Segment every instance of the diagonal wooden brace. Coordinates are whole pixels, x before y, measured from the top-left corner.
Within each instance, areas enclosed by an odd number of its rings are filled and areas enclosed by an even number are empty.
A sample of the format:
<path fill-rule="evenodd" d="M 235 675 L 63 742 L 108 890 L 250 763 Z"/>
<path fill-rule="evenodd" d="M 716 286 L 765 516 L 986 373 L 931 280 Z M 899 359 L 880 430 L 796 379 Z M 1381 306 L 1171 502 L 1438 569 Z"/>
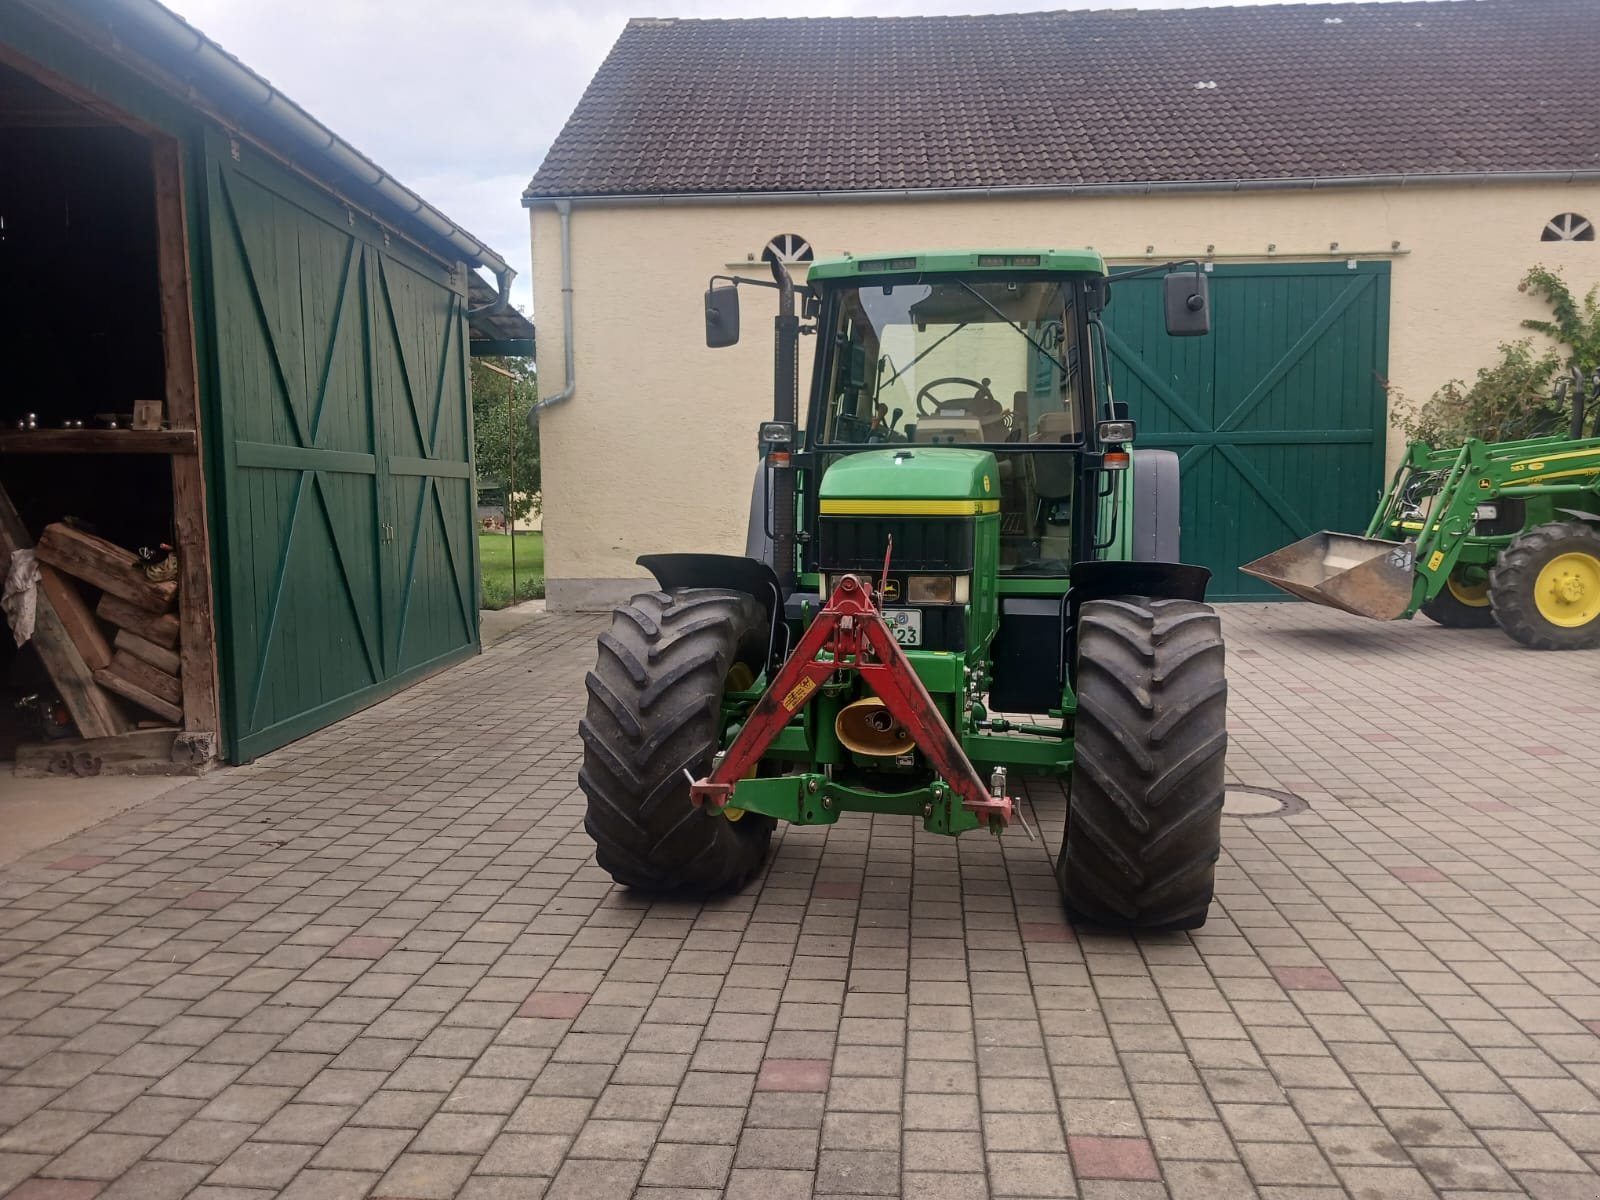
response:
<path fill-rule="evenodd" d="M 836 671 L 854 669 L 923 752 L 942 778 L 960 797 L 964 807 L 981 820 L 1001 827 L 1012 820 L 1012 798 L 991 793 L 978 774 L 874 604 L 869 587 L 855 576 L 845 575 L 750 713 L 731 746 L 718 757 L 709 775 L 691 783 L 691 802 L 721 808 L 731 801 L 736 783 L 749 774 L 776 736 Z"/>

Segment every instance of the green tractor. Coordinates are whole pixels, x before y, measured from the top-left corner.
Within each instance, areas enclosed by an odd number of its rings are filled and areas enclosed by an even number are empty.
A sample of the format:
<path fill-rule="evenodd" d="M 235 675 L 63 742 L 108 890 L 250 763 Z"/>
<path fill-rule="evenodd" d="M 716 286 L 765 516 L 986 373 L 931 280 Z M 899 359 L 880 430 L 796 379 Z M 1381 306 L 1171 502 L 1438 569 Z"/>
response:
<path fill-rule="evenodd" d="M 1219 848 L 1226 744 L 1224 650 L 1217 614 L 1203 601 L 1210 573 L 1178 562 L 1178 461 L 1170 451 L 1134 450 L 1135 423 L 1112 395 L 1103 313 L 1116 279 L 1094 251 L 927 252 L 817 261 L 800 289 L 775 260 L 772 281 L 716 276 L 705 298 L 709 347 L 738 341 L 740 288 L 777 289 L 774 420 L 762 423 L 745 556 L 658 553 L 638 559 L 661 586 L 616 610 L 588 680 L 580 779 L 598 863 L 623 885 L 656 892 L 704 893 L 739 887 L 762 867 L 775 823 L 832 824 L 848 813 L 904 816 L 946 836 L 1028 821 L 1008 781 L 1023 774 L 1068 778 L 1070 803 L 1056 871 L 1069 915 L 1096 926 L 1142 930 L 1194 929 L 1206 920 Z M 1164 264 L 1164 288 L 1168 333 L 1181 337 L 1209 332 L 1207 277 L 1198 264 Z M 797 420 L 797 345 L 801 334 L 815 336 L 813 382 L 803 424 Z"/>
<path fill-rule="evenodd" d="M 1452 629 L 1498 626 L 1517 642 L 1535 649 L 1582 649 L 1600 646 L 1600 411 L 1586 430 L 1585 378 L 1577 372 L 1560 386 L 1573 403 L 1568 434 L 1492 443 L 1471 439 L 1459 447 L 1436 451 L 1423 442 L 1412 443 L 1381 499 L 1364 537 L 1322 531 L 1240 568 L 1308 601 L 1381 620 L 1407 619 L 1419 612 Z M 1600 372 L 1588 381 L 1590 397 L 1600 396 Z"/>

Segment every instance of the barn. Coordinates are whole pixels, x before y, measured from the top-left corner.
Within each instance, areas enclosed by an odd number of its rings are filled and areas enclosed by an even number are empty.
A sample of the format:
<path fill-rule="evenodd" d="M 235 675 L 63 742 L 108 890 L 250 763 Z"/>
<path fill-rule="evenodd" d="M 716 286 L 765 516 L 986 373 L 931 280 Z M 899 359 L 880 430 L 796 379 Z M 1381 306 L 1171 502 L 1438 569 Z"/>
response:
<path fill-rule="evenodd" d="M 764 274 L 762 257 L 779 256 L 799 278 L 815 256 L 961 247 L 1094 247 L 1115 267 L 1195 258 L 1213 275 L 1214 335 L 1176 344 L 1162 336 L 1158 283 L 1118 284 L 1107 313 L 1114 391 L 1140 421 L 1140 443 L 1182 455 L 1184 557 L 1212 568 L 1216 599 L 1270 598 L 1237 565 L 1319 529 L 1361 529 L 1402 444 L 1391 413 L 1480 368 L 1542 308 L 1517 285 L 1535 263 L 1561 270 L 1578 292 L 1600 281 L 1600 79 L 1582 56 L 1600 41 L 1600 7 L 1587 0 L 1424 2 L 1056 12 L 950 17 L 631 21 L 524 193 L 533 228 L 535 309 L 544 316 L 541 430 L 548 586 L 552 607 L 603 606 L 627 595 L 644 576 L 634 558 L 656 550 L 742 551 L 757 421 L 770 414 L 770 345 L 753 296 L 745 318 L 757 332 L 732 351 L 705 350 L 699 297 L 712 274 Z"/>
<path fill-rule="evenodd" d="M 531 353 L 532 325 L 504 303 L 514 271 L 498 254 L 380 168 L 193 27 L 154 0 L 0 0 L 0 516 L 0 561 L 34 547 L 42 571 L 34 636 L 26 646 L 0 648 L 0 692 L 43 692 L 56 731 L 80 736 L 44 746 L 56 767 L 92 771 L 122 760 L 243 761 L 306 734 L 477 650 L 479 637 L 468 357 L 476 344 L 496 353 Z"/>

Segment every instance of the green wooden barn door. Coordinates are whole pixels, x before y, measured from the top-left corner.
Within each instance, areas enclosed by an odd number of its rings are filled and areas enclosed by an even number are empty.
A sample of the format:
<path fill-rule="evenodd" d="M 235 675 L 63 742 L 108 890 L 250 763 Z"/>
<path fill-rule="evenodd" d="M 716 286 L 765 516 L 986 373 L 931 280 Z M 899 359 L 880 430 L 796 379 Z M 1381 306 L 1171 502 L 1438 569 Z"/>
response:
<path fill-rule="evenodd" d="M 385 597 L 385 660 L 394 674 L 420 669 L 477 638 L 475 509 L 470 454 L 472 444 L 466 373 L 467 331 L 462 301 L 389 253 L 381 253 L 374 274 L 374 376 L 383 437 Z"/>
<path fill-rule="evenodd" d="M 1213 333 L 1205 338 L 1173 339 L 1164 334 L 1160 278 L 1117 284 L 1106 313 L 1114 390 L 1139 422 L 1139 446 L 1169 448 L 1179 452 L 1183 479 L 1182 517 L 1184 558 L 1213 570 L 1212 597 L 1221 600 L 1284 598 L 1268 585 L 1240 574 L 1238 565 L 1321 529 L 1363 530 L 1382 485 L 1385 438 L 1389 264 L 1359 262 L 1354 269 L 1342 264 L 1272 264 L 1216 267 L 1212 274 Z"/>
<path fill-rule="evenodd" d="M 464 319 L 444 267 L 403 266 L 379 229 L 269 162 L 235 161 L 228 142 L 208 143 L 207 200 L 215 357 L 208 452 L 211 456 L 225 751 L 233 762 L 254 757 L 369 704 L 422 670 L 471 650 L 477 642 L 471 510 L 459 494 L 470 487 L 470 422 L 461 357 Z"/>

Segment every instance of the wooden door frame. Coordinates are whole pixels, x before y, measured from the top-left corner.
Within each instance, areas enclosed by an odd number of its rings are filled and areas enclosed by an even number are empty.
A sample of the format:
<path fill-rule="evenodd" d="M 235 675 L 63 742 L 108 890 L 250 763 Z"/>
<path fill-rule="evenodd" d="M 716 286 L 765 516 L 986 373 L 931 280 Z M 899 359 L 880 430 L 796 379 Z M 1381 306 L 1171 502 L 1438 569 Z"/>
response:
<path fill-rule="evenodd" d="M 199 384 L 192 305 L 193 291 L 181 145 L 175 138 L 153 133 L 150 137 L 157 227 L 159 287 L 165 370 L 167 418 L 174 429 L 193 429 L 200 453 L 171 457 L 175 545 L 179 560 L 179 601 L 181 673 L 185 732 L 219 737 L 218 674 Z"/>
<path fill-rule="evenodd" d="M 184 187 L 184 144 L 166 130 L 108 103 L 104 98 L 10 48 L 0 44 L 0 63 L 52 90 L 105 121 L 116 124 L 145 139 L 149 145 L 155 205 L 158 282 L 165 378 L 165 417 L 174 430 L 194 431 L 196 452 L 170 454 L 175 548 L 179 558 L 180 667 L 185 733 L 205 736 L 194 747 L 196 762 L 216 757 L 219 751 L 218 675 L 204 470 L 188 227 Z"/>

